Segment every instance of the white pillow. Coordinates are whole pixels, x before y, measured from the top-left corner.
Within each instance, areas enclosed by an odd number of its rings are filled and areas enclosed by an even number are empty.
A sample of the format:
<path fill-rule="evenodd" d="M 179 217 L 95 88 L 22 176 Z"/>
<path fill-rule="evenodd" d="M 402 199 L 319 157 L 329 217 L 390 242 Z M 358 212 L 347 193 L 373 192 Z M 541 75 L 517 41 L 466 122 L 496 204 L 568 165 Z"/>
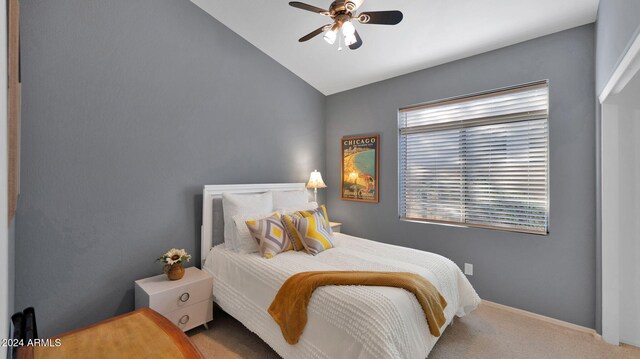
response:
<path fill-rule="evenodd" d="M 307 203 L 300 205 L 288 207 L 284 207 L 276 208 L 276 212 L 280 213 L 278 214 L 283 214 L 290 215 L 299 211 L 308 211 L 313 210 L 319 207 L 317 202 L 307 202 Z"/>
<path fill-rule="evenodd" d="M 240 214 L 233 216 L 233 221 L 234 221 L 237 232 L 236 242 L 238 246 L 237 251 L 245 254 L 257 252 L 260 250 L 256 241 L 252 236 L 250 231 L 245 222 L 252 220 L 258 220 L 273 216 L 277 212 L 270 212 L 272 213 L 254 214 Z"/>
<path fill-rule="evenodd" d="M 222 194 L 224 226 L 224 240 L 226 248 L 238 251 L 237 236 L 237 230 L 232 217 L 239 214 L 262 213 L 268 213 L 273 212 L 273 200 L 272 193 L 268 192 L 259 194 L 236 194 L 226 192 Z"/>
<path fill-rule="evenodd" d="M 273 197 L 273 202 L 274 208 L 287 208 L 296 206 L 303 205 L 309 202 L 309 196 L 307 190 L 296 190 L 294 191 L 272 191 Z"/>

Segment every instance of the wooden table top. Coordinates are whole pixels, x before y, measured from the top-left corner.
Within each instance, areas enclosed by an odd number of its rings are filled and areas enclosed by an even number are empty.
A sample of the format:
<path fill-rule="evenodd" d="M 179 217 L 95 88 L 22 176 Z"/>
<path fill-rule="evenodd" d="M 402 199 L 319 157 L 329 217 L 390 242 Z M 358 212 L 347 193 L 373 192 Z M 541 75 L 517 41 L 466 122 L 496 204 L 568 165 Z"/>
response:
<path fill-rule="evenodd" d="M 51 338 L 49 346 L 29 346 L 21 347 L 18 352 L 18 358 L 56 359 L 61 358 L 130 358 L 134 359 L 151 358 L 204 358 L 198 350 L 181 330 L 160 314 L 148 308 L 143 308 L 138 310 Z M 54 345 L 59 338 L 59 346 Z"/>

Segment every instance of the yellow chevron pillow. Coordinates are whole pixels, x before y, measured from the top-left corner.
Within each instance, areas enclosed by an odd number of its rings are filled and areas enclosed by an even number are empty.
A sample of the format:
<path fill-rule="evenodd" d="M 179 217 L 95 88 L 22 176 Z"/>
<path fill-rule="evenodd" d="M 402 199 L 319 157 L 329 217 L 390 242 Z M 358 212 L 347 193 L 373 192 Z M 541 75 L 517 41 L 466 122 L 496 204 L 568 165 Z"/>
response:
<path fill-rule="evenodd" d="M 276 213 L 269 217 L 258 220 L 251 220 L 245 222 L 250 231 L 253 238 L 258 242 L 258 246 L 263 257 L 270 258 L 280 253 L 287 251 L 292 250 L 293 246 L 287 235 L 279 214 Z"/>
<path fill-rule="evenodd" d="M 292 230 L 300 239 L 308 254 L 315 255 L 323 251 L 334 247 L 332 240 L 332 236 L 329 225 L 321 212 L 317 211 L 308 216 L 298 217 L 291 217 L 290 220 L 293 225 Z"/>
<path fill-rule="evenodd" d="M 300 213 L 296 212 L 296 213 L 289 215 L 286 214 L 282 215 L 282 223 L 289 238 L 293 245 L 295 251 L 301 251 L 305 250 L 300 233 L 297 231 L 295 223 L 304 217 Z"/>
<path fill-rule="evenodd" d="M 309 217 L 313 216 L 316 212 L 322 215 L 326 225 L 326 229 L 328 233 L 333 234 L 325 205 L 321 205 L 321 206 L 317 208 L 312 210 L 302 211 L 298 212 L 303 216 L 305 217 Z"/>

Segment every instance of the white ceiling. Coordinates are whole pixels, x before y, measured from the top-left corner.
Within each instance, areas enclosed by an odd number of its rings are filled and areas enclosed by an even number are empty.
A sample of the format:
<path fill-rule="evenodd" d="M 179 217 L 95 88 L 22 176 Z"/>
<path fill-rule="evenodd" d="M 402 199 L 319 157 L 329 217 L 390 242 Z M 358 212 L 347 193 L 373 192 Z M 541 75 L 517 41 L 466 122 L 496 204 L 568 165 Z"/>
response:
<path fill-rule="evenodd" d="M 319 36 L 305 43 L 298 43 L 297 39 L 329 22 L 327 17 L 290 7 L 287 0 L 191 0 L 211 15 L 324 94 L 329 95 L 407 73 L 478 54 L 595 21 L 599 0 L 400 0 L 391 1 L 367 0 L 358 11 L 399 10 L 405 15 L 403 21 L 395 26 L 355 24 L 364 42 L 360 49 L 337 51 L 337 45 L 329 45 Z M 327 9 L 331 0 L 302 0 L 306 3 Z"/>

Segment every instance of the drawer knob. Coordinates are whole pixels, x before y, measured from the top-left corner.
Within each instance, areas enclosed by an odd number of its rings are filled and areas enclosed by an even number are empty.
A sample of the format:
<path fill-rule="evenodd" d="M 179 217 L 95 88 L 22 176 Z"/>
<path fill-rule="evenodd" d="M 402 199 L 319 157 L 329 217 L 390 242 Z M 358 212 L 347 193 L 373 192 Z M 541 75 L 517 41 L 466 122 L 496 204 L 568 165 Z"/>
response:
<path fill-rule="evenodd" d="M 188 323 L 190 318 L 189 315 L 185 315 L 181 317 L 179 321 L 180 324 L 184 324 L 183 325 Z"/>
<path fill-rule="evenodd" d="M 184 293 L 179 297 L 181 298 L 179 298 L 181 302 L 187 302 L 190 298 L 190 294 L 188 293 Z"/>

